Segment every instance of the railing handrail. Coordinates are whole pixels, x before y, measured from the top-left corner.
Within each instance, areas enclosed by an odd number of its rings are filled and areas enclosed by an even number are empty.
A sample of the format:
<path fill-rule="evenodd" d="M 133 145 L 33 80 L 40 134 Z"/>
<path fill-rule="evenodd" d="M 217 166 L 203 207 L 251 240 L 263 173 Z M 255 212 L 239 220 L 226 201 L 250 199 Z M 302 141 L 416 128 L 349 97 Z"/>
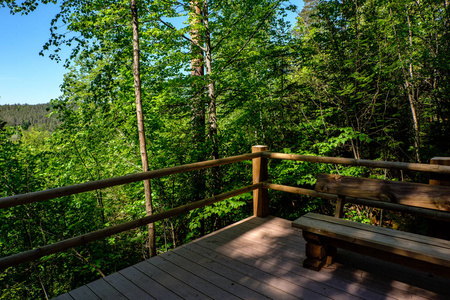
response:
<path fill-rule="evenodd" d="M 225 158 L 194 163 L 171 167 L 106 179 L 51 189 L 29 193 L 16 195 L 0 198 L 0 209 L 26 204 L 44 201 L 56 198 L 100 189 L 150 179 L 156 178 L 173 174 L 181 173 L 218 166 L 261 157 L 273 159 L 290 160 L 319 163 L 325 163 L 345 165 L 362 166 L 377 168 L 397 169 L 424 172 L 428 172 L 444 174 L 450 174 L 450 166 L 416 163 L 412 163 L 381 161 L 377 161 L 361 159 L 343 158 L 320 156 L 289 154 L 264 151 L 234 156 Z"/>
<path fill-rule="evenodd" d="M 338 164 L 342 165 L 363 166 L 374 168 L 399 169 L 404 170 L 423 172 L 427 172 L 445 174 L 450 174 L 450 166 L 440 165 L 434 164 L 412 163 L 401 162 L 379 161 L 360 159 L 344 158 L 319 156 L 278 153 L 266 151 L 262 152 L 263 157 L 272 159 L 291 160 L 308 162 Z"/>
<path fill-rule="evenodd" d="M 117 177 L 67 186 L 51 189 L 29 193 L 0 198 L 0 209 L 26 204 L 44 201 L 56 198 L 95 190 L 144 180 L 151 179 L 174 174 L 181 173 L 214 167 L 247 160 L 260 157 L 262 153 L 251 153 L 231 157 L 188 164 L 133 174 Z"/>

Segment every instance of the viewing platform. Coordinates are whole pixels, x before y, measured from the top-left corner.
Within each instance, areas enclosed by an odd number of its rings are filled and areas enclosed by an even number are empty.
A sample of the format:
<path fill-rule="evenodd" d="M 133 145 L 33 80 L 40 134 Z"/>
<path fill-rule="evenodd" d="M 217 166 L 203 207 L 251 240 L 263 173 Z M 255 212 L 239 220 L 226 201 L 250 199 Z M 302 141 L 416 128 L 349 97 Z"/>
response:
<path fill-rule="evenodd" d="M 310 156 L 269 152 L 266 146 L 253 146 L 252 153 L 160 169 L 1 198 L 0 209 L 29 204 L 124 184 L 245 161 L 252 161 L 252 184 L 137 219 L 110 226 L 8 256 L 0 258 L 0 270 L 35 260 L 139 227 L 175 216 L 249 192 L 253 192 L 253 216 L 243 220 L 172 250 L 132 266 L 59 296 L 54 299 L 300 299 L 450 299 L 450 242 L 443 238 L 429 238 L 423 235 L 399 232 L 392 229 L 366 224 L 349 224 L 343 219 L 344 204 L 355 204 L 398 212 L 431 219 L 440 222 L 440 233 L 448 233 L 447 227 L 450 222 L 450 189 L 443 180 L 450 176 L 450 167 L 447 159 L 437 158 L 430 164 L 378 161 L 345 158 Z M 315 163 L 427 172 L 439 177 L 437 182 L 428 184 L 343 176 L 335 174 L 315 174 L 317 181 L 314 189 L 276 184 L 269 180 L 268 161 L 273 159 Z M 313 226 L 295 221 L 296 226 L 302 223 L 304 227 L 293 228 L 291 221 L 270 216 L 268 189 L 324 199 L 335 203 L 335 218 L 323 217 L 328 223 L 318 226 L 317 217 L 309 215 Z M 346 227 L 340 229 L 334 223 Z"/>
<path fill-rule="evenodd" d="M 264 218 L 254 217 L 248 218 L 170 251 L 132 266 L 59 296 L 55 299 L 230 299 L 450 299 L 450 280 L 398 265 L 339 249 L 337 262 L 319 272 L 313 271 L 302 267 L 302 263 L 305 258 L 305 242 L 299 229 L 292 228 L 289 220 L 269 216 Z"/>

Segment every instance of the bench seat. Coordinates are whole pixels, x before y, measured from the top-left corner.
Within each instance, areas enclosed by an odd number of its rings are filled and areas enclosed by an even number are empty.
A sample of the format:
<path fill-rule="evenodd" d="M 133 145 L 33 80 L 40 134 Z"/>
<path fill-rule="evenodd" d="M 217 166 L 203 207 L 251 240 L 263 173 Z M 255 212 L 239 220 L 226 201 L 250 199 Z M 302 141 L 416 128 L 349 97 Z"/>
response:
<path fill-rule="evenodd" d="M 385 260 L 402 264 L 431 272 L 443 276 L 450 277 L 450 241 L 369 225 L 313 213 L 309 213 L 292 222 L 292 226 L 301 229 L 307 243 L 307 258 L 303 265 L 311 269 L 320 270 L 325 263 L 330 263 L 336 252 L 335 248 L 341 248 L 376 257 Z"/>

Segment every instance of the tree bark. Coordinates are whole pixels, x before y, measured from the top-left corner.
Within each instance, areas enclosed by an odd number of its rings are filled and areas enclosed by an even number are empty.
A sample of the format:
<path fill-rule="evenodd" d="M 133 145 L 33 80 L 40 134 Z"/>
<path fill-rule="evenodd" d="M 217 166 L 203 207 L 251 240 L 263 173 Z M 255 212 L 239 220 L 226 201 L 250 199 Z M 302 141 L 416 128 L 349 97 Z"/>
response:
<path fill-rule="evenodd" d="M 415 104 L 416 99 L 415 98 L 416 93 L 418 99 L 418 91 L 415 92 L 413 83 L 414 79 L 413 66 L 413 56 L 412 58 L 413 49 L 412 32 L 410 19 L 409 14 L 407 7 L 405 9 L 406 11 L 408 27 L 408 31 L 410 51 L 409 75 L 410 79 L 408 91 L 408 97 L 410 105 L 412 117 L 413 119 L 415 136 L 415 140 L 414 144 L 416 152 L 416 159 L 419 164 L 421 162 L 420 155 L 420 135 L 419 122 L 417 116 Z"/>
<path fill-rule="evenodd" d="M 204 90 L 204 84 L 203 80 L 204 74 L 204 57 L 203 50 L 200 48 L 203 42 L 202 33 L 200 30 L 202 23 L 202 13 L 199 1 L 191 1 L 190 23 L 191 27 L 190 34 L 192 59 L 191 60 L 191 75 L 193 79 L 192 89 L 193 93 L 191 110 L 192 114 L 191 120 L 192 136 L 191 138 L 193 147 L 192 151 L 193 155 L 192 156 L 194 161 L 204 161 L 206 158 L 204 150 L 205 138 L 205 119 Z M 199 199 L 203 198 L 206 189 L 205 178 L 205 170 L 199 170 L 193 174 L 191 179 L 192 181 L 193 195 L 195 199 Z"/>
<path fill-rule="evenodd" d="M 205 28 L 205 32 L 204 36 L 205 40 L 205 57 L 206 73 L 208 76 L 208 81 L 207 85 L 209 105 L 208 106 L 208 141 L 210 148 L 210 158 L 214 160 L 219 158 L 218 143 L 218 138 L 217 134 L 218 132 L 216 108 L 216 100 L 215 83 L 211 76 L 212 76 L 212 51 L 208 18 L 208 5 L 207 0 L 203 1 L 203 11 Z M 212 187 L 213 191 L 218 189 L 220 185 L 220 178 L 219 173 L 217 168 L 211 168 L 212 182 Z"/>
<path fill-rule="evenodd" d="M 192 7 L 191 18 L 191 28 L 190 34 L 192 43 L 191 48 L 192 55 L 191 64 L 191 76 L 197 76 L 202 77 L 204 76 L 203 55 L 203 51 L 197 46 L 202 44 L 201 34 L 198 28 L 202 23 L 201 14 L 201 9 L 199 6 L 198 1 L 190 2 Z M 194 79 L 193 90 L 193 99 L 191 125 L 192 123 L 193 134 L 192 139 L 195 145 L 200 145 L 204 143 L 205 139 L 205 112 L 203 102 L 203 84 L 198 84 Z M 202 160 L 200 156 L 198 158 Z"/>
<path fill-rule="evenodd" d="M 140 71 L 140 58 L 139 35 L 139 28 L 137 7 L 136 0 L 130 0 L 131 2 L 133 36 L 133 70 L 135 91 L 136 107 L 139 138 L 141 159 L 143 172 L 149 171 L 149 169 L 146 144 L 145 131 L 142 108 Z M 151 185 L 149 180 L 144 180 L 145 206 L 147 215 L 153 215 L 153 208 L 151 192 Z M 150 256 L 156 256 L 155 231 L 153 223 L 148 224 Z"/>
<path fill-rule="evenodd" d="M 412 62 L 409 66 L 409 71 L 405 70 L 405 69 L 401 53 L 400 44 L 399 38 L 393 21 L 393 13 L 391 7 L 389 10 L 393 31 L 397 44 L 397 48 L 399 60 L 401 63 L 405 84 L 403 85 L 408 97 L 408 100 L 411 111 L 412 120 L 413 122 L 414 140 L 415 158 L 417 162 L 421 163 L 420 154 L 420 140 L 419 122 L 417 116 L 415 104 L 414 89 L 413 83 Z M 410 51 L 412 51 L 412 40 L 411 25 L 409 22 L 409 16 L 407 12 L 408 28 L 410 43 Z"/>
<path fill-rule="evenodd" d="M 215 81 L 211 78 L 212 72 L 212 50 L 211 46 L 209 26 L 208 17 L 208 13 L 207 0 L 204 3 L 204 20 L 206 32 L 205 33 L 205 49 L 206 47 L 205 56 L 206 74 L 209 75 L 207 84 L 209 104 L 208 125 L 208 138 L 211 144 L 211 159 L 218 159 L 217 133 L 217 127 L 216 102 Z"/>

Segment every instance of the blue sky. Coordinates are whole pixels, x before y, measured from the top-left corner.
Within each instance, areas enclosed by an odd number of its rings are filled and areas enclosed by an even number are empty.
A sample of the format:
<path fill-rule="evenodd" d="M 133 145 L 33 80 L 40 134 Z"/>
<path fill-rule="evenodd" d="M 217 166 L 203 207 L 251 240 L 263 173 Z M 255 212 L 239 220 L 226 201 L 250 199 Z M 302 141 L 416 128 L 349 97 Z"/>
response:
<path fill-rule="evenodd" d="M 0 104 L 28 103 L 31 104 L 46 103 L 60 95 L 59 87 L 62 81 L 65 70 L 62 63 L 58 63 L 49 59 L 48 56 L 39 56 L 40 51 L 50 35 L 49 29 L 51 20 L 58 11 L 58 8 L 54 5 L 41 5 L 33 13 L 24 16 L 20 15 L 10 15 L 9 10 L 4 8 L 0 8 Z"/>
<path fill-rule="evenodd" d="M 0 8 L 0 104 L 31 104 L 48 103 L 51 99 L 56 98 L 60 95 L 60 86 L 63 80 L 63 76 L 66 71 L 63 66 L 63 62 L 58 63 L 50 59 L 46 51 L 44 57 L 38 55 L 46 41 L 47 42 L 50 35 L 49 29 L 52 18 L 58 13 L 58 6 L 49 4 L 50 5 L 41 5 L 33 12 L 28 15 L 11 15 L 8 9 L 4 8 Z M 303 4 L 301 0 L 291 0 L 291 3 L 301 6 Z M 292 24 L 295 19 L 295 14 L 288 16 Z M 68 53 L 70 51 L 67 50 L 62 52 Z"/>

